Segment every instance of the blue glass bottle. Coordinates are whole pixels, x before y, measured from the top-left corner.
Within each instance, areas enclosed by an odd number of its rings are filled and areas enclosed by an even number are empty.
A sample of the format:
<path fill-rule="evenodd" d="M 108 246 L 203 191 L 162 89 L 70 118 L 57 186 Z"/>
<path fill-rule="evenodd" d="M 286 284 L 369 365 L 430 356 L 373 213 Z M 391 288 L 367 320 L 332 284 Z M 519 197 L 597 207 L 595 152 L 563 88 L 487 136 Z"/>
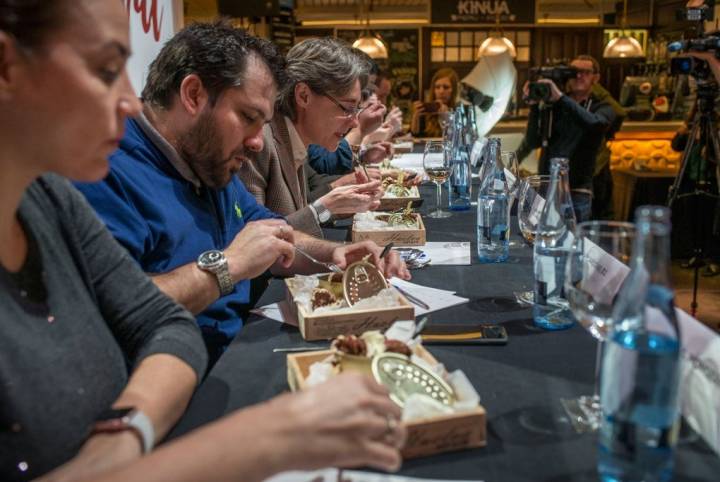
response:
<path fill-rule="evenodd" d="M 670 282 L 670 210 L 664 207 L 642 206 L 636 210 L 636 234 L 630 272 L 619 293 L 613 312 L 613 326 L 605 347 L 601 376 L 601 392 L 602 418 L 599 437 L 598 471 L 603 481 L 668 481 L 672 479 L 674 450 L 679 424 L 680 336 L 674 306 L 674 296 Z"/>
<path fill-rule="evenodd" d="M 497 263 L 507 261 L 509 253 L 509 222 L 510 218 L 508 204 L 510 198 L 503 166 L 500 160 L 501 150 L 500 139 L 492 138 L 488 140 L 488 147 L 486 159 L 481 169 L 482 175 L 480 188 L 478 193 L 477 214 L 477 247 L 479 262 L 484 263 Z"/>
<path fill-rule="evenodd" d="M 468 127 L 466 120 L 465 107 L 460 104 L 456 109 L 455 113 L 453 117 L 454 123 L 451 151 L 452 173 L 449 179 L 450 186 L 448 196 L 448 206 L 450 210 L 458 211 L 469 210 L 471 205 L 470 195 L 471 181 L 470 150 L 473 146 L 466 143 L 466 138 Z"/>
<path fill-rule="evenodd" d="M 551 181 L 548 190 L 547 199 L 537 225 L 533 259 L 534 263 L 534 300 L 533 311 L 534 323 L 539 327 L 550 330 L 568 329 L 575 321 L 564 295 L 565 264 L 573 241 L 576 222 L 569 189 L 568 158 L 552 158 L 551 163 Z"/>

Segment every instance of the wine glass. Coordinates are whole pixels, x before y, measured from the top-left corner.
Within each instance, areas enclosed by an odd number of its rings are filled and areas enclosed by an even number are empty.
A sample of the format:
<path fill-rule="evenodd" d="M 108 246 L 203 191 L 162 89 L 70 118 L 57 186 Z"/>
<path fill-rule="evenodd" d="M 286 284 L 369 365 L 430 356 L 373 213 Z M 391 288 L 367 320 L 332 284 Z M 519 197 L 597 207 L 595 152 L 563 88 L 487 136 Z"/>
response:
<path fill-rule="evenodd" d="M 519 191 L 518 218 L 518 223 L 522 236 L 531 247 L 534 243 L 537 227 L 547 196 L 547 192 L 550 186 L 551 180 L 551 176 L 547 175 L 535 175 L 524 178 L 520 183 Z"/>
<path fill-rule="evenodd" d="M 443 218 L 450 217 L 451 213 L 441 210 L 441 184 L 445 182 L 450 176 L 452 168 L 449 156 L 446 149 L 445 143 L 441 141 L 428 141 L 426 144 L 423 159 L 423 165 L 425 172 L 431 181 L 435 182 L 436 188 L 436 197 L 437 201 L 436 210 L 429 213 L 427 217 L 436 218 Z"/>
<path fill-rule="evenodd" d="M 594 431 L 599 427 L 601 419 L 601 409 L 598 391 L 598 385 L 602 344 L 606 337 L 612 322 L 613 304 L 620 287 L 630 270 L 627 265 L 630 261 L 635 229 L 633 223 L 610 221 L 588 221 L 577 225 L 575 236 L 567 261 L 564 288 L 571 310 L 578 323 L 586 329 L 598 340 L 596 358 L 594 392 L 592 396 L 586 395 L 573 399 L 560 399 L 577 431 Z"/>
<path fill-rule="evenodd" d="M 537 227 L 551 181 L 551 176 L 547 175 L 535 175 L 526 177 L 519 182 L 518 196 L 518 205 L 517 214 L 520 231 L 527 244 L 532 247 L 535 239 Z M 525 305 L 532 305 L 534 302 L 534 292 L 530 290 L 513 292 L 518 303 Z"/>
<path fill-rule="evenodd" d="M 508 216 L 510 216 L 514 202 L 517 197 L 520 185 L 519 168 L 517 157 L 514 151 L 501 151 L 501 161 L 504 171 L 508 192 Z M 517 246 L 516 242 L 509 240 L 509 246 L 512 247 Z M 508 239 L 510 239 L 511 230 L 508 224 Z"/>

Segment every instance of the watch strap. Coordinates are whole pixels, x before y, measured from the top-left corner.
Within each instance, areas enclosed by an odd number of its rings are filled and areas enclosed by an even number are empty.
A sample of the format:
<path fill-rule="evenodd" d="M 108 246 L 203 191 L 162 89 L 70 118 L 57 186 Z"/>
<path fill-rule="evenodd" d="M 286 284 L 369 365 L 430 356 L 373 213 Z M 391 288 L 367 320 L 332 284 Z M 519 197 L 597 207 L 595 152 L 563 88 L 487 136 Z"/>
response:
<path fill-rule="evenodd" d="M 140 410 L 132 407 L 124 408 L 109 409 L 107 413 L 101 414 L 94 424 L 91 433 L 115 433 L 123 431 L 130 430 L 138 437 L 141 447 L 143 453 L 148 453 L 153 449 L 155 442 L 155 432 L 152 422 L 149 417 Z"/>
<path fill-rule="evenodd" d="M 234 289 L 234 284 L 230 275 L 227 260 L 217 267 L 214 271 L 220 290 L 221 296 L 229 295 Z"/>
<path fill-rule="evenodd" d="M 153 425 L 149 417 L 139 410 L 135 410 L 128 415 L 128 426 L 139 434 L 142 441 L 142 445 L 143 453 L 148 453 L 153 449 L 155 442 L 155 434 Z"/>
<path fill-rule="evenodd" d="M 229 272 L 228 261 L 224 254 L 218 250 L 211 250 L 203 253 L 198 257 L 197 264 L 198 268 L 214 275 L 218 284 L 220 295 L 223 296 L 230 294 L 234 289 L 234 284 L 231 276 Z M 204 259 L 209 255 L 218 258 L 211 263 L 205 264 Z"/>
<path fill-rule="evenodd" d="M 319 199 L 310 204 L 315 211 L 317 215 L 318 219 L 320 223 L 324 223 L 330 221 L 332 214 Z"/>

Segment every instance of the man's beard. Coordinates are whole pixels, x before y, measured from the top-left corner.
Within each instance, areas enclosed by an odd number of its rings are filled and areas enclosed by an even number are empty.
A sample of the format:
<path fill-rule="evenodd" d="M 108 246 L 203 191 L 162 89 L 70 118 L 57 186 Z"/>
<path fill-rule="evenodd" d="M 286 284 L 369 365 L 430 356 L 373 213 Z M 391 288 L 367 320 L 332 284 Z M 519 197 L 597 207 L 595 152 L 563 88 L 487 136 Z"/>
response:
<path fill-rule="evenodd" d="M 178 139 L 178 150 L 180 155 L 189 165 L 201 182 L 208 187 L 219 189 L 224 188 L 230 181 L 234 171 L 227 169 L 228 164 L 233 158 L 242 156 L 242 151 L 233 153 L 229 158 L 223 160 L 222 147 L 223 142 L 215 121 L 211 114 L 212 110 L 206 110 L 200 117 L 195 125 Z"/>

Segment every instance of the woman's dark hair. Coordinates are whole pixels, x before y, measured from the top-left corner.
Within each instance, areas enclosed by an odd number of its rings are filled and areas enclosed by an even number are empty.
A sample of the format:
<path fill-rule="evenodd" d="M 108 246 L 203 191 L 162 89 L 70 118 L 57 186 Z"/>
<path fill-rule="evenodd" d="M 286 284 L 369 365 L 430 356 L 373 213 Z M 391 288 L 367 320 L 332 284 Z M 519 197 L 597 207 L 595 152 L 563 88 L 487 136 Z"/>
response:
<path fill-rule="evenodd" d="M 183 29 L 168 41 L 150 66 L 147 81 L 142 93 L 143 100 L 158 107 L 169 108 L 184 78 L 192 74 L 198 75 L 208 93 L 212 105 L 226 88 L 239 86 L 243 83 L 249 58 L 254 54 L 267 65 L 278 88 L 285 83 L 285 61 L 278 49 L 269 41 L 251 35 L 241 29 L 233 27 L 228 20 L 222 19 L 211 23 L 194 23 Z"/>
<path fill-rule="evenodd" d="M 14 37 L 21 48 L 30 49 L 38 47 L 48 36 L 54 30 L 61 26 L 68 6 L 68 2 L 59 0 L 54 1 L 40 0 L 0 0 L 0 30 L 9 34 Z"/>

